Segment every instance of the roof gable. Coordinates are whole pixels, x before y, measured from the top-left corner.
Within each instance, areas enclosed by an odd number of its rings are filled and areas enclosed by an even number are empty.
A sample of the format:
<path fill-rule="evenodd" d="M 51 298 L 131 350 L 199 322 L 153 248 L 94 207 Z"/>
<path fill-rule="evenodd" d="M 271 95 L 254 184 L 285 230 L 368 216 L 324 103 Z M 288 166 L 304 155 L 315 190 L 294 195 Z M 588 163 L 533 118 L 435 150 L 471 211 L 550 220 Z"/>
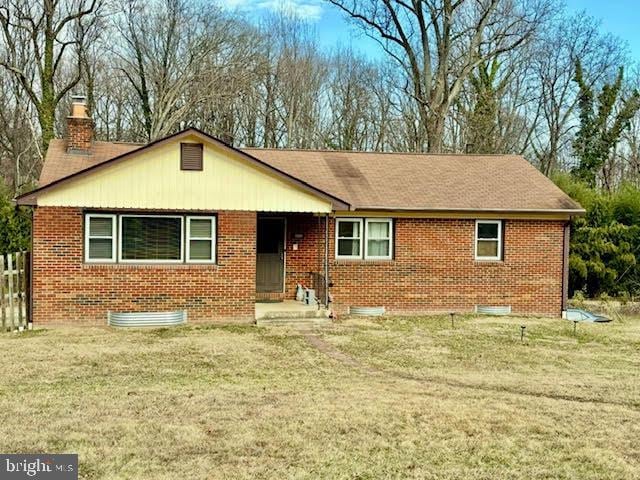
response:
<path fill-rule="evenodd" d="M 93 165 L 47 184 L 18 198 L 20 203 L 53 206 L 76 206 L 101 208 L 176 209 L 222 210 L 297 211 L 328 212 L 333 208 L 350 208 L 347 204 L 278 169 L 229 146 L 195 129 L 190 129 Z M 180 171 L 180 146 L 181 142 L 204 143 L 204 171 Z"/>

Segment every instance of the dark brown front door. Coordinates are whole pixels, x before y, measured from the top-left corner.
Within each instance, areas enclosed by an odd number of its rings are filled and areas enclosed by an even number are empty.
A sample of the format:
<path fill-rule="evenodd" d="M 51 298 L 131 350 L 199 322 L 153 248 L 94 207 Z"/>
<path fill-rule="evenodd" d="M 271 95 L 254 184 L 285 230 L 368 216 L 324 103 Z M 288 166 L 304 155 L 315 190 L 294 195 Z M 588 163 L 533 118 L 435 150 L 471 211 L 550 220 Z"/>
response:
<path fill-rule="evenodd" d="M 264 217 L 257 220 L 257 254 L 256 277 L 256 286 L 257 292 L 283 292 L 284 276 L 284 249 L 285 221 L 281 218 L 272 218 Z"/>

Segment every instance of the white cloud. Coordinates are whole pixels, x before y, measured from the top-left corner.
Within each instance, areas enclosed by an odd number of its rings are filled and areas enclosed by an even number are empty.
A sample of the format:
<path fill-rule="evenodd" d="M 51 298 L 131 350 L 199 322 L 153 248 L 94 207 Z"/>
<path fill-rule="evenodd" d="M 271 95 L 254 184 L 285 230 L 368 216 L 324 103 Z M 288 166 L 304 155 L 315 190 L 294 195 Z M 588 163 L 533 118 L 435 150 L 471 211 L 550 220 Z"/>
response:
<path fill-rule="evenodd" d="M 314 22 L 320 20 L 323 12 L 322 6 L 319 0 L 221 0 L 220 3 L 223 7 L 231 9 L 248 10 L 255 8 L 264 10 L 287 13 L 305 20 Z"/>
<path fill-rule="evenodd" d="M 275 11 L 284 12 L 309 21 L 318 21 L 322 15 L 322 8 L 319 2 L 314 1 L 294 0 L 266 0 L 258 2 L 259 7 Z"/>

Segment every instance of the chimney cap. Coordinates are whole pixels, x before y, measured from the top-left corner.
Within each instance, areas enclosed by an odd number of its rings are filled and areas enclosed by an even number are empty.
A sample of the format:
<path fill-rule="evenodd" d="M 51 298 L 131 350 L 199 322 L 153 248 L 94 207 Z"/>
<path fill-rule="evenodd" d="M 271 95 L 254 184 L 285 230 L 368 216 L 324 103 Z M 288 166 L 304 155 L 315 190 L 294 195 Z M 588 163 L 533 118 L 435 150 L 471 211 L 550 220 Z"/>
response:
<path fill-rule="evenodd" d="M 79 94 L 75 94 L 71 96 L 72 101 L 70 114 L 68 118 L 83 119 L 91 119 L 88 111 L 87 96 Z"/>

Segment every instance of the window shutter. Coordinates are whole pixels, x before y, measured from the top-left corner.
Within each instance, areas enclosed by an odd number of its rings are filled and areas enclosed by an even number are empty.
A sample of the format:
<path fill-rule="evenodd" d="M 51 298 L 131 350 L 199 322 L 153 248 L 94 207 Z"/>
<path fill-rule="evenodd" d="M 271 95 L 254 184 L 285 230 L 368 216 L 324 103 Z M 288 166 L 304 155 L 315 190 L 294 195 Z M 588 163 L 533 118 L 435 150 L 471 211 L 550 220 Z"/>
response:
<path fill-rule="evenodd" d="M 203 171 L 203 144 L 187 143 L 181 143 L 181 170 Z"/>

